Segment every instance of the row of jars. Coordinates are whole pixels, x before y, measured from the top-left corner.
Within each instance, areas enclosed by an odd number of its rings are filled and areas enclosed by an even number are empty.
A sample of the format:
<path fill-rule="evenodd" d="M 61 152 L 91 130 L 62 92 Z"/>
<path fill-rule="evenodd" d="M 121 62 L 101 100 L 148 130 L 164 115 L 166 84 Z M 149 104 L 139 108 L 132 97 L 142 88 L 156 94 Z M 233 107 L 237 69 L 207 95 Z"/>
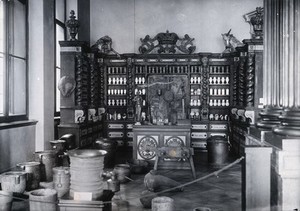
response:
<path fill-rule="evenodd" d="M 190 89 L 191 96 L 192 95 L 201 95 L 201 89 L 200 88 L 196 89 L 192 89 L 194 88 Z"/>
<path fill-rule="evenodd" d="M 141 89 L 137 89 L 137 87 L 134 91 L 134 93 L 136 96 L 139 92 L 139 95 L 145 95 L 146 93 L 146 89 L 145 88 Z"/>
<path fill-rule="evenodd" d="M 213 96 L 229 96 L 229 91 L 228 87 L 227 89 L 216 89 L 210 88 L 209 91 L 210 95 Z"/>
<path fill-rule="evenodd" d="M 126 95 L 127 94 L 127 90 L 125 89 L 108 89 L 107 92 L 108 95 Z"/>
<path fill-rule="evenodd" d="M 126 85 L 127 79 L 126 77 L 109 77 L 108 80 L 108 84 L 111 85 Z"/>
<path fill-rule="evenodd" d="M 227 114 L 223 115 L 225 114 L 220 114 L 216 113 L 214 114 L 210 113 L 209 116 L 209 120 L 214 121 L 227 121 L 228 119 L 228 115 Z"/>
<path fill-rule="evenodd" d="M 199 99 L 191 99 L 190 104 L 190 106 L 201 106 L 201 100 Z"/>
<path fill-rule="evenodd" d="M 125 67 L 107 67 L 107 70 L 108 74 L 126 74 L 127 68 Z"/>
<path fill-rule="evenodd" d="M 229 84 L 230 79 L 229 79 L 228 75 L 227 77 L 209 77 L 209 84 L 220 85 Z"/>
<path fill-rule="evenodd" d="M 198 76 L 194 76 L 190 78 L 190 84 L 201 84 L 201 77 L 200 76 L 196 77 Z"/>
<path fill-rule="evenodd" d="M 126 99 L 108 99 L 108 106 L 126 106 L 127 103 Z"/>
<path fill-rule="evenodd" d="M 228 74 L 229 72 L 229 66 L 211 66 L 209 67 L 210 73 L 222 74 L 223 73 Z"/>
<path fill-rule="evenodd" d="M 209 105 L 212 106 L 229 106 L 229 99 L 210 99 L 209 101 Z"/>
<path fill-rule="evenodd" d="M 127 117 L 126 113 L 120 113 L 115 111 L 114 113 L 107 113 L 107 120 L 125 120 Z"/>
<path fill-rule="evenodd" d="M 145 84 L 145 77 L 135 77 L 135 84 Z"/>

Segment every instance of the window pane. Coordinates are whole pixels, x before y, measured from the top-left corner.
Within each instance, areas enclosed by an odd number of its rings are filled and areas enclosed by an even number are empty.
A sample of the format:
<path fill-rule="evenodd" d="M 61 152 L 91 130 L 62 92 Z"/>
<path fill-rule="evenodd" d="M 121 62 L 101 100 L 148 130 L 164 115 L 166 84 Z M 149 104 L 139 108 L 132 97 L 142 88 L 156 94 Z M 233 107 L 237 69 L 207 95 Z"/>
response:
<path fill-rule="evenodd" d="M 4 51 L 4 14 L 3 1 L 0 1 L 0 116 L 2 116 L 4 112 L 4 65 L 3 60 L 4 62 L 4 57 L 3 53 Z"/>
<path fill-rule="evenodd" d="M 58 68 L 56 68 L 56 88 L 55 86 L 56 92 L 56 112 L 59 112 L 60 110 L 60 91 L 58 89 L 58 83 L 60 79 L 60 71 L 62 71 Z"/>
<path fill-rule="evenodd" d="M 12 115 L 19 115 L 26 114 L 26 63 L 24 60 L 16 58 L 10 57 L 10 62 L 9 83 L 9 97 L 10 95 L 9 104 L 9 113 Z"/>
<path fill-rule="evenodd" d="M 9 40 L 9 53 L 20 57 L 25 58 L 26 56 L 26 17 L 26 8 L 24 4 L 23 4 L 19 1 L 9 1 L 11 5 L 10 11 L 9 22 L 10 35 L 14 36 Z"/>
<path fill-rule="evenodd" d="M 3 54 L 0 53 L 0 115 L 1 117 L 4 113 L 4 71 Z"/>
<path fill-rule="evenodd" d="M 57 19 L 62 22 L 64 23 L 65 21 L 65 0 L 56 0 L 56 19 Z"/>
<path fill-rule="evenodd" d="M 4 14 L 3 5 L 3 1 L 0 1 L 0 52 L 4 52 Z"/>
<path fill-rule="evenodd" d="M 60 48 L 59 41 L 63 41 L 65 36 L 64 35 L 64 28 L 58 25 L 56 25 L 56 67 L 60 67 Z"/>

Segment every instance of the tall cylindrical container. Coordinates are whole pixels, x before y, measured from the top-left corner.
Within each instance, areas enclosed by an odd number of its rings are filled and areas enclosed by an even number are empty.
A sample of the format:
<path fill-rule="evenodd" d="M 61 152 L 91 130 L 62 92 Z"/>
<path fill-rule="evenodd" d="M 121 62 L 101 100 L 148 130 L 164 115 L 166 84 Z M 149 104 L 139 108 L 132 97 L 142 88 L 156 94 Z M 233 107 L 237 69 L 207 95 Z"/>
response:
<path fill-rule="evenodd" d="M 99 138 L 95 141 L 94 145 L 95 149 L 101 150 L 105 150 L 107 153 L 104 158 L 104 168 L 113 168 L 115 164 L 116 146 L 117 145 L 115 141 L 111 139 L 107 138 Z"/>
<path fill-rule="evenodd" d="M 59 198 L 69 192 L 70 186 L 70 169 L 69 167 L 65 167 L 61 166 L 59 167 L 54 167 L 53 170 L 53 185 L 55 190 L 57 191 L 57 195 Z"/>
<path fill-rule="evenodd" d="M 9 192 L 0 190 L 0 210 L 3 211 L 11 211 L 13 198 L 13 192 Z"/>
<path fill-rule="evenodd" d="M 152 211 L 174 211 L 175 209 L 174 205 L 174 201 L 173 199 L 169 197 L 162 196 L 160 197 L 156 197 L 153 199 L 152 200 Z"/>
<path fill-rule="evenodd" d="M 92 199 L 97 200 L 101 197 L 104 187 L 105 189 L 105 184 L 103 181 L 102 176 L 104 164 L 104 157 L 107 151 L 101 150 L 86 149 L 88 150 L 75 150 L 69 151 L 70 161 L 70 173 L 71 177 L 70 182 L 70 196 L 73 197 L 77 193 L 87 192 L 92 194 Z"/>
<path fill-rule="evenodd" d="M 56 211 L 57 209 L 57 191 L 53 189 L 38 189 L 31 191 L 29 194 L 29 203 L 30 211 L 43 211 L 41 210 L 50 211 Z"/>
<path fill-rule="evenodd" d="M 41 174 L 41 181 L 44 181 L 49 182 L 53 180 L 52 168 L 56 166 L 57 156 L 57 152 L 54 150 L 47 150 L 45 151 L 35 152 L 35 161 L 40 162 Z"/>
<path fill-rule="evenodd" d="M 26 190 L 28 191 L 36 189 L 39 187 L 40 179 L 41 181 L 40 163 L 38 162 L 25 162 L 17 164 L 17 167 L 21 169 L 27 173 L 27 175 Z"/>
<path fill-rule="evenodd" d="M 213 136 L 209 138 L 207 140 L 208 160 L 208 163 L 213 167 L 217 167 L 215 168 L 221 167 L 227 163 L 228 159 L 229 150 L 228 149 L 228 144 L 227 139 L 221 136 Z"/>

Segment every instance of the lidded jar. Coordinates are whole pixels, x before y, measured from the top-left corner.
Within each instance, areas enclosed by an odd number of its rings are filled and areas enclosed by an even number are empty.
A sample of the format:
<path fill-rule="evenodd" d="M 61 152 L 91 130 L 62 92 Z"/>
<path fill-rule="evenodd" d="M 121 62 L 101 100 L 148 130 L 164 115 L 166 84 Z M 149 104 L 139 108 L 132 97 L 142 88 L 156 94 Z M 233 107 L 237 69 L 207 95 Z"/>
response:
<path fill-rule="evenodd" d="M 53 170 L 53 184 L 54 188 L 57 192 L 57 196 L 60 198 L 61 197 L 67 193 L 69 193 L 68 192 L 70 188 L 70 169 L 69 167 L 65 167 L 62 166 L 58 167 L 54 167 Z"/>

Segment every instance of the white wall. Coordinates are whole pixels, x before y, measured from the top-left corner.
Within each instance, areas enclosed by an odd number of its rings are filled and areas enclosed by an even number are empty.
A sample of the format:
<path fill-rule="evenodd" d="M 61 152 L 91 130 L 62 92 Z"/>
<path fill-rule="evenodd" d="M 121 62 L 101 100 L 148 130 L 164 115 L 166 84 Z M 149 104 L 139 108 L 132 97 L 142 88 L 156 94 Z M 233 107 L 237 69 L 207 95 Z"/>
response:
<path fill-rule="evenodd" d="M 0 130 L 0 173 L 10 170 L 12 168 L 16 167 L 16 164 L 26 161 L 32 160 L 35 147 L 35 125 L 33 126 L 18 127 L 16 128 Z"/>
<path fill-rule="evenodd" d="M 196 52 L 211 52 L 218 53 L 224 51 L 224 46 L 221 35 L 231 29 L 233 34 L 240 40 L 246 39 L 250 39 L 250 28 L 249 24 L 245 22 L 242 16 L 247 13 L 254 10 L 259 6 L 263 6 L 263 0 L 112 0 L 91 0 L 90 6 L 91 8 L 91 36 L 90 41 L 93 45 L 101 36 L 109 35 L 113 40 L 113 48 L 120 53 L 128 53 L 133 52 L 138 53 L 138 48 L 140 45 L 140 38 L 144 38 L 148 34 L 152 37 L 158 33 L 168 31 L 177 33 L 181 37 L 188 33 L 192 38 L 195 38 Z"/>
<path fill-rule="evenodd" d="M 54 0 L 31 0 L 29 3 L 29 66 L 28 64 L 29 72 L 29 118 L 37 120 L 36 141 L 35 150 L 40 151 L 50 147 L 49 141 L 54 139 L 54 64 L 54 21 L 53 12 Z"/>

